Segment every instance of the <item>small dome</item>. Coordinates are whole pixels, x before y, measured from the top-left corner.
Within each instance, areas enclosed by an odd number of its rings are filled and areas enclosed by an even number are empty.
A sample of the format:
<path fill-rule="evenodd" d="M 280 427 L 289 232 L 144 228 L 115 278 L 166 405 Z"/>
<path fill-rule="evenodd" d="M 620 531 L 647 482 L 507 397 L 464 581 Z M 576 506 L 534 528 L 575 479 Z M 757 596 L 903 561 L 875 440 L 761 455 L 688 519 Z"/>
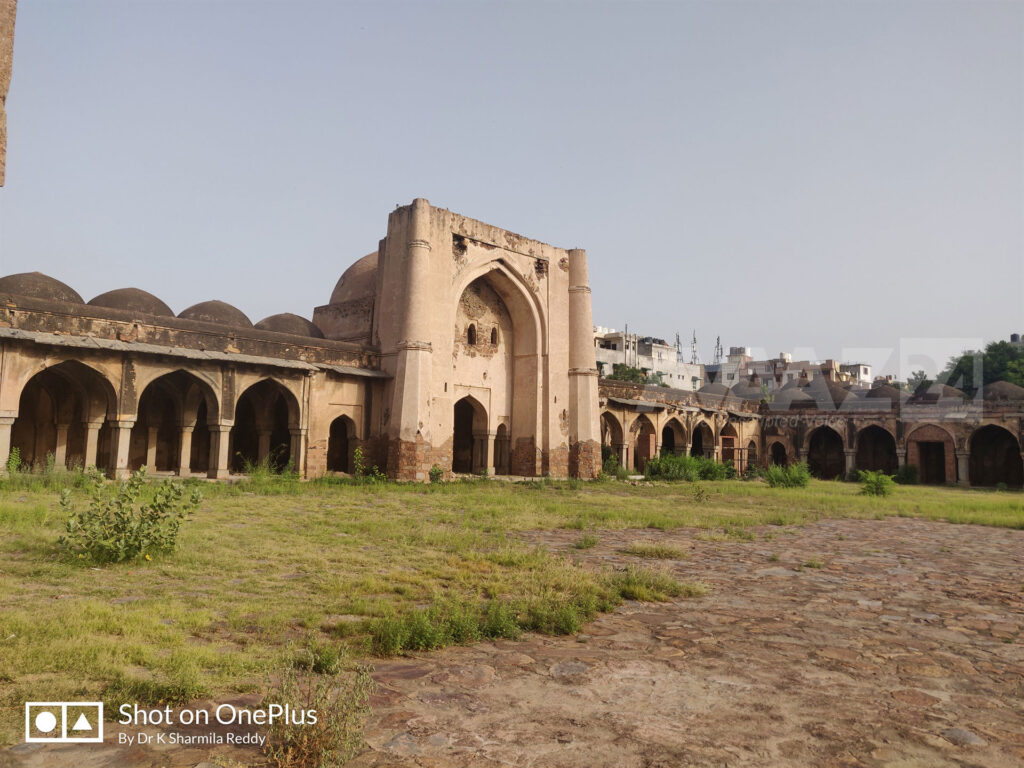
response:
<path fill-rule="evenodd" d="M 313 323 L 300 316 L 290 313 L 281 313 L 267 317 L 255 324 L 255 328 L 262 330 L 301 336 L 317 338 L 324 338 L 322 331 Z"/>
<path fill-rule="evenodd" d="M 726 396 L 730 394 L 730 389 L 722 383 L 716 382 L 712 382 L 702 387 L 697 391 L 700 394 L 722 396 Z"/>
<path fill-rule="evenodd" d="M 174 313 L 167 304 L 155 296 L 141 289 L 129 287 L 106 292 L 94 298 L 87 303 L 92 306 L 103 307 L 156 316 L 174 317 Z"/>
<path fill-rule="evenodd" d="M 253 328 L 252 324 L 245 314 L 231 305 L 217 300 L 212 300 L 196 304 L 182 311 L 177 317 L 184 319 L 206 322 L 230 327 L 243 328 Z"/>
<path fill-rule="evenodd" d="M 987 402 L 1000 401 L 1024 401 L 1024 388 L 1005 381 L 996 381 L 983 387 L 982 394 L 983 400 Z"/>
<path fill-rule="evenodd" d="M 815 376 L 807 386 L 803 388 L 805 393 L 815 400 L 817 407 L 821 410 L 835 410 L 850 399 L 856 400 L 856 395 L 839 384 L 822 376 Z"/>
<path fill-rule="evenodd" d="M 85 304 L 83 298 L 72 288 L 60 281 L 39 272 L 29 272 L 10 275 L 0 278 L 0 292 L 33 298 L 70 303 Z"/>
<path fill-rule="evenodd" d="M 378 261 L 378 255 L 376 251 L 363 257 L 350 266 L 343 274 L 337 283 L 331 295 L 330 304 L 337 304 L 352 300 L 374 295 L 376 291 L 376 285 Z"/>
<path fill-rule="evenodd" d="M 965 393 L 958 389 L 933 381 L 926 380 L 919 385 L 910 399 L 910 403 L 921 404 L 928 404 L 941 402 L 957 401 L 961 401 L 965 399 Z"/>
<path fill-rule="evenodd" d="M 758 401 L 762 399 L 764 394 L 760 386 L 756 386 L 748 382 L 742 382 L 735 385 L 731 390 L 731 394 L 735 397 L 746 400 Z"/>
<path fill-rule="evenodd" d="M 907 398 L 907 394 L 887 384 L 882 384 L 869 389 L 863 396 L 866 402 L 878 399 L 885 399 L 889 400 L 891 405 L 897 405 Z"/>
<path fill-rule="evenodd" d="M 769 404 L 769 408 L 773 410 L 806 409 L 814 409 L 816 406 L 816 400 L 803 388 L 796 386 L 791 387 L 787 385 L 779 390 L 774 396 Z"/>

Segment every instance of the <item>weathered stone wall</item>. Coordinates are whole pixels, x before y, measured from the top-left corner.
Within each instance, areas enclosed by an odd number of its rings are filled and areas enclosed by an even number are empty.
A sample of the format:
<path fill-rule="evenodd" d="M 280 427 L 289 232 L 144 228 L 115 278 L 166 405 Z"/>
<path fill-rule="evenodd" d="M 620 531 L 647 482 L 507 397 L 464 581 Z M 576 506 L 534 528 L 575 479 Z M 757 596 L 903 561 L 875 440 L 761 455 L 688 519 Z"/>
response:
<path fill-rule="evenodd" d="M 5 177 L 7 129 L 6 126 L 6 100 L 12 73 L 14 32 L 16 9 L 16 0 L 0 0 L 0 186 L 4 185 Z"/>

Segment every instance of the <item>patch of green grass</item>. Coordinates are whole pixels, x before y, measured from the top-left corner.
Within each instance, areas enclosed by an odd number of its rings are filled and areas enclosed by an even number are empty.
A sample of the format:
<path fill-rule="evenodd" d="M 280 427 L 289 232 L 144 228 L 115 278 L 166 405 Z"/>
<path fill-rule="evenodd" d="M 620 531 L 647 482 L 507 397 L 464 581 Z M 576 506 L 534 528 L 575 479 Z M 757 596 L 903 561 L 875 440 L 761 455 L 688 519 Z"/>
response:
<path fill-rule="evenodd" d="M 671 545 L 653 542 L 633 541 L 628 546 L 621 550 L 622 553 L 642 558 L 659 559 L 682 559 L 686 557 L 686 553 L 679 548 Z"/>
<path fill-rule="evenodd" d="M 592 548 L 598 544 L 600 540 L 596 535 L 590 534 L 585 534 L 572 545 L 575 549 L 588 549 Z"/>
<path fill-rule="evenodd" d="M 415 611 L 445 610 L 445 642 L 473 642 L 473 636 L 514 638 L 525 630 L 568 631 L 623 599 L 665 599 L 700 591 L 687 584 L 674 589 L 643 576 L 611 576 L 523 543 L 520 532 L 569 528 L 579 531 L 694 528 L 733 540 L 745 540 L 758 525 L 796 526 L 827 518 L 904 516 L 1024 529 L 1024 494 L 900 484 L 889 497 L 861 497 L 855 484 L 811 481 L 807 487 L 778 489 L 740 480 L 706 481 L 714 493 L 697 503 L 688 484 L 571 483 L 549 480 L 520 484 L 480 480 L 418 485 L 355 482 L 337 477 L 311 481 L 271 474 L 229 485 L 189 481 L 203 488 L 202 506 L 181 528 L 176 549 L 151 560 L 92 568 L 60 556 L 57 540 L 65 528 L 58 506 L 60 488 L 69 487 L 79 503 L 85 498 L 73 472 L 63 480 L 22 474 L 0 485 L 0 741 L 18 739 L 17 708 L 45 693 L 49 700 L 132 697 L 145 701 L 224 696 L 260 688 L 271 671 L 294 667 L 296 645 L 310 637 L 368 653 L 372 642 L 400 651 L 414 637 L 404 618 Z M 427 647 L 439 641 L 425 629 L 413 641 Z"/>
<path fill-rule="evenodd" d="M 814 569 L 820 569 L 824 567 L 824 562 L 820 560 L 815 558 L 807 561 L 803 563 L 803 567 Z"/>

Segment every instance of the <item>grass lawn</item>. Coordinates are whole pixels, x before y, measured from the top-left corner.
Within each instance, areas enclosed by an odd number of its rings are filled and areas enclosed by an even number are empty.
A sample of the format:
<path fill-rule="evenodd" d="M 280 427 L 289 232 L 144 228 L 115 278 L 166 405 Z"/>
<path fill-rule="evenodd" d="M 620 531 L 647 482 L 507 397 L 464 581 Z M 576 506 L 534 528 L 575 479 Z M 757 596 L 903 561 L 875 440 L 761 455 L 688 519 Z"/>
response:
<path fill-rule="evenodd" d="M 269 675 L 294 660 L 297 645 L 349 643 L 369 655 L 368 622 L 375 618 L 404 615 L 442 599 L 465 606 L 510 599 L 520 606 L 544 605 L 571 595 L 603 595 L 608 576 L 575 566 L 569 560 L 527 547 L 517 540 L 517 531 L 560 528 L 597 529 L 698 527 L 715 536 L 749 540 L 751 525 L 799 525 L 825 517 L 909 516 L 1024 529 L 1024 494 L 903 485 L 887 498 L 860 496 L 856 484 L 814 481 L 804 489 L 773 489 L 760 482 L 722 481 L 700 483 L 707 493 L 694 493 L 694 483 L 658 484 L 475 481 L 437 485 L 354 485 L 274 481 L 202 486 L 205 497 L 197 514 L 183 525 L 176 551 L 147 561 L 95 567 L 77 561 L 57 549 L 63 523 L 56 488 L 22 481 L 0 486 L 0 744 L 19 741 L 23 701 L 104 698 L 144 702 L 177 701 L 264 689 Z M 664 553 L 650 551 L 653 567 Z"/>

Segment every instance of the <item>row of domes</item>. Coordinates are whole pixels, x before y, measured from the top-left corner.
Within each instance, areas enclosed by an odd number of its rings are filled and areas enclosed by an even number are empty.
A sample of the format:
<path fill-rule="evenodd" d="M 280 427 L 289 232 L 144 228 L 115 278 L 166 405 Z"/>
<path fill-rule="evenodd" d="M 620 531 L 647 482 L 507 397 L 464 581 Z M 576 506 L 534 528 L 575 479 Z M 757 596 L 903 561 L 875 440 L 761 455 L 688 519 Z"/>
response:
<path fill-rule="evenodd" d="M 937 382 L 924 382 L 911 395 L 887 384 L 870 387 L 859 385 L 844 385 L 822 377 L 816 377 L 808 382 L 791 381 L 773 393 L 771 404 L 773 408 L 806 408 L 835 409 L 841 405 L 878 399 L 887 400 L 893 405 L 909 404 L 953 404 L 969 399 L 963 391 Z M 710 383 L 698 390 L 698 395 L 706 399 L 731 397 L 744 400 L 759 401 L 766 397 L 760 387 L 753 381 L 743 381 L 730 388 L 718 382 Z M 1024 388 L 1005 381 L 997 381 L 984 386 L 981 391 L 983 402 L 1024 402 Z"/>
<path fill-rule="evenodd" d="M 137 288 L 123 288 L 106 292 L 87 302 L 73 289 L 60 281 L 38 272 L 31 272 L 0 277 L 0 293 L 4 293 L 58 302 L 84 304 L 159 317 L 176 317 L 170 307 L 156 296 Z M 315 324 L 297 315 L 289 313 L 276 314 L 263 319 L 254 325 L 242 311 L 231 305 L 216 299 L 195 304 L 176 315 L 182 319 L 206 322 L 233 328 L 249 328 L 323 339 L 323 333 Z"/>

